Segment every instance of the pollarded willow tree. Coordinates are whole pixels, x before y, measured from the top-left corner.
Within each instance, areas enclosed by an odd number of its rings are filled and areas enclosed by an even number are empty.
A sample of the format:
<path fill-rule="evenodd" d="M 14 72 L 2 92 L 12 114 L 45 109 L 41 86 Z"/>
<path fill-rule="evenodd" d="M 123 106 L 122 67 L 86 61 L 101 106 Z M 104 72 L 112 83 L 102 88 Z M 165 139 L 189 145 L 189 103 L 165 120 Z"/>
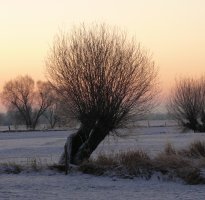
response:
<path fill-rule="evenodd" d="M 170 96 L 168 106 L 168 110 L 171 114 L 179 123 L 182 127 L 190 129 L 194 131 L 203 132 L 205 131 L 205 77 L 201 77 L 200 79 L 186 78 L 176 81 L 175 87 L 173 89 Z"/>
<path fill-rule="evenodd" d="M 70 136 L 67 141 L 70 157 L 70 162 L 74 164 L 79 164 L 86 159 L 88 159 L 92 153 L 103 139 L 111 132 L 122 125 L 131 117 L 138 117 L 147 112 L 153 105 L 153 99 L 156 94 L 157 71 L 151 58 L 146 51 L 142 49 L 140 45 L 133 40 L 128 40 L 126 34 L 105 25 L 95 25 L 88 28 L 83 25 L 79 28 L 74 28 L 70 34 L 59 34 L 55 39 L 46 63 L 47 67 L 48 77 L 55 90 L 63 97 L 67 112 L 79 121 L 81 125 L 78 131 Z M 60 161 L 63 162 L 64 155 Z"/>

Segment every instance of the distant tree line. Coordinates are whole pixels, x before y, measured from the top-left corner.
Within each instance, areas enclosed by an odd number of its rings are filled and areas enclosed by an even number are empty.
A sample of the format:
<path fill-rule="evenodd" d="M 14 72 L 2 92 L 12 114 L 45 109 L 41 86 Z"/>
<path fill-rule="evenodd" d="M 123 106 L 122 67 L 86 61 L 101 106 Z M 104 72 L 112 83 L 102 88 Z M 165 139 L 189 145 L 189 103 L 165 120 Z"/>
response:
<path fill-rule="evenodd" d="M 38 124 L 48 124 L 50 128 L 54 128 L 56 125 L 61 126 L 66 126 L 71 120 L 71 112 L 67 111 L 66 103 L 56 92 L 52 85 L 48 82 L 37 81 L 37 84 L 30 76 L 20 76 L 15 79 L 7 82 L 4 86 L 3 91 L 1 94 L 1 100 L 7 108 L 7 113 L 0 113 L 0 125 L 26 125 L 28 129 L 35 129 Z M 198 78 L 200 79 L 186 78 L 178 80 L 173 88 L 169 97 L 167 107 L 168 113 L 150 113 L 141 118 L 146 120 L 161 119 L 175 119 L 183 128 L 201 132 L 205 132 L 205 77 Z"/>

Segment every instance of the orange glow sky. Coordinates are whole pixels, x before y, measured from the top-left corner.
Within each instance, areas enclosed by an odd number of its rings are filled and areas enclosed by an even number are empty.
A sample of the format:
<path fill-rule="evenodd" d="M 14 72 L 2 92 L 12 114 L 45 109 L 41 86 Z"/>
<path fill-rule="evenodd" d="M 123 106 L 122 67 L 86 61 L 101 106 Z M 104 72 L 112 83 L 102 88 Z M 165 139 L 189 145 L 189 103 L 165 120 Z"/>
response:
<path fill-rule="evenodd" d="M 82 23 L 103 22 L 120 27 L 132 36 L 151 52 L 156 63 L 159 68 L 159 72 L 161 84 L 164 91 L 173 84 L 176 76 L 198 76 L 205 73 L 205 0 L 125 0 L 34 0 L 0 0 L 0 91 L 5 82 L 19 75 L 31 75 L 35 80 L 40 79 L 44 79 L 45 71 L 44 61 L 55 34 L 58 33 L 59 29 L 68 30 L 74 25 Z"/>

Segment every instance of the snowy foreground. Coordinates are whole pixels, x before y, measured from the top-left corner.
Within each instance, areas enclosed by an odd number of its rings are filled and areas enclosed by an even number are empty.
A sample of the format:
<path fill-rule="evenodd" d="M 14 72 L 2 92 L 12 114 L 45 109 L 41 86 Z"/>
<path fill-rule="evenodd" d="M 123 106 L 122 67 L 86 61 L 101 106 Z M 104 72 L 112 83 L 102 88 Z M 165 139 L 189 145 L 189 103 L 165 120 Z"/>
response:
<path fill-rule="evenodd" d="M 102 200 L 106 199 L 119 200 L 157 200 L 161 199 L 172 200 L 189 200 L 203 200 L 205 197 L 205 187 L 200 185 L 196 186 L 184 185 L 178 183 L 168 182 L 160 182 L 157 180 L 151 180 L 147 181 L 138 179 L 119 179 L 107 177 L 97 177 L 88 175 L 76 174 L 72 174 L 67 176 L 63 175 L 47 174 L 21 174 L 17 175 L 0 175 L 0 199 L 19 200 L 43 200 L 47 199 L 52 200 L 76 200 L 80 199 L 85 200 Z"/>
<path fill-rule="evenodd" d="M 200 185 L 192 186 L 177 182 L 170 182 L 158 180 L 157 176 L 148 181 L 137 178 L 133 179 L 122 179 L 114 177 L 100 177 L 74 172 L 66 176 L 53 171 L 42 171 L 29 173 L 23 172 L 19 174 L 0 174 L 0 200 L 34 200 L 47 199 L 51 200 L 72 199 L 114 199 L 119 200 L 140 199 L 165 199 L 169 200 L 184 199 L 193 199 L 198 200 L 205 199 L 205 185 Z M 43 162 L 52 163 L 57 162 L 63 150 L 63 146 L 67 136 L 75 130 L 68 131 L 53 131 L 17 132 L 0 132 L 0 162 L 14 162 L 25 163 L 35 157 Z M 94 153 L 93 157 L 100 153 L 111 153 L 133 149 L 140 149 L 145 150 L 150 156 L 160 152 L 168 142 L 172 144 L 177 148 L 181 148 L 186 146 L 196 140 L 205 140 L 205 133 L 199 133 L 195 134 L 191 132 L 187 133 L 182 133 L 175 127 L 162 127 L 143 127 L 136 129 L 121 130 L 121 133 L 130 133 L 127 137 L 120 138 L 110 137 L 105 140 Z"/>

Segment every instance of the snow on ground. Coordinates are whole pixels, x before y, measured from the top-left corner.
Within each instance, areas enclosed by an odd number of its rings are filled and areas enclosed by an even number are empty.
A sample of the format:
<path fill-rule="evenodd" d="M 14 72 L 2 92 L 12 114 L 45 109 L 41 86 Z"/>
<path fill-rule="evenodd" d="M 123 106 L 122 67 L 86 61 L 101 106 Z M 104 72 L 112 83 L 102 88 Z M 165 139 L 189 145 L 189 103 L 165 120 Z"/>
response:
<path fill-rule="evenodd" d="M 70 131 L 46 131 L 48 132 L 40 131 L 36 131 L 32 132 L 8 132 L 0 133 L 0 162 L 10 161 L 14 161 L 18 160 L 23 162 L 27 160 L 29 158 L 38 158 L 45 159 L 49 162 L 54 162 L 58 160 L 63 150 L 63 146 L 65 142 L 67 136 L 69 135 Z"/>
<path fill-rule="evenodd" d="M 52 200 L 96 200 L 94 199 L 103 200 L 107 199 L 118 200 L 157 200 L 161 199 L 172 200 L 203 200 L 205 197 L 205 187 L 201 185 L 194 186 L 171 182 L 161 182 L 157 180 L 151 180 L 147 181 L 138 179 L 121 179 L 106 177 L 100 177 L 82 174 L 71 174 L 67 176 L 54 174 L 37 174 L 4 175 L 0 175 L 0 199 L 5 200 L 43 200 L 47 199 Z"/>
<path fill-rule="evenodd" d="M 205 186 L 201 185 L 193 186 L 187 185 L 177 182 L 158 181 L 156 177 L 149 181 L 138 179 L 121 179 L 113 177 L 99 177 L 77 173 L 73 173 L 66 176 L 55 172 L 46 171 L 39 173 L 21 173 L 17 175 L 11 174 L 0 174 L 0 199 L 19 200 L 50 199 L 48 200 L 80 199 L 88 200 L 93 199 L 109 199 L 118 200 L 141 199 L 145 200 L 164 199 L 170 200 L 183 199 L 191 199 L 200 200 L 205 198 Z M 17 162 L 25 162 L 30 158 L 38 157 L 43 162 L 57 162 L 63 150 L 63 146 L 67 136 L 75 130 L 68 131 L 46 131 L 24 132 L 0 132 L 0 162 L 14 161 Z M 205 140 L 205 133 L 181 133 L 177 127 L 173 126 L 163 126 L 145 127 L 131 128 L 118 131 L 122 133 L 128 133 L 127 137 L 118 138 L 110 136 L 98 147 L 94 154 L 94 156 L 100 153 L 111 153 L 133 149 L 142 149 L 153 155 L 163 150 L 164 146 L 169 142 L 173 144 L 177 148 L 181 148 L 196 140 Z"/>

